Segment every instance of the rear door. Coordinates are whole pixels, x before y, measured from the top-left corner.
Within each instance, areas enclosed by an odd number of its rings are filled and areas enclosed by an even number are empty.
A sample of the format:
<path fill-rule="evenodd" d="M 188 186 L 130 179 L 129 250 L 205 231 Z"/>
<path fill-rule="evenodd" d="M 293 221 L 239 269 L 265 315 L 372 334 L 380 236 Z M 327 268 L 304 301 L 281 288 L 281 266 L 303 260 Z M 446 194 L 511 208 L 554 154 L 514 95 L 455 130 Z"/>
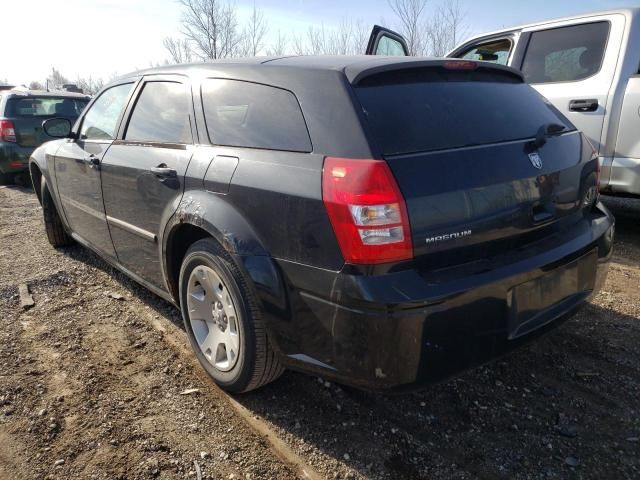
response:
<path fill-rule="evenodd" d="M 619 58 L 625 20 L 624 15 L 609 15 L 571 21 L 560 22 L 524 29 L 522 34 L 530 36 L 521 64 L 512 64 L 515 68 L 520 68 L 526 80 L 574 123 L 578 129 L 584 132 L 601 155 L 607 155 L 601 144 L 603 132 L 606 127 L 609 96 Z"/>
<path fill-rule="evenodd" d="M 513 72 L 479 64 L 474 70 L 461 70 L 469 67 L 468 62 L 443 62 L 440 66 L 388 72 L 366 77 L 355 86 L 356 96 L 361 103 L 365 124 L 375 149 L 388 163 L 406 200 L 416 257 L 423 258 L 431 269 L 460 263 L 489 261 L 492 256 L 510 252 L 581 220 L 581 203 L 587 182 L 595 183 L 596 163 L 590 148 L 571 124 L 544 101 L 540 95 Z M 536 145 L 534 140 L 541 127 L 550 123 L 565 127 L 565 132 Z"/>
<path fill-rule="evenodd" d="M 410 55 L 406 41 L 401 35 L 389 29 L 378 25 L 374 25 L 369 40 L 365 54 L 370 55 L 401 56 L 406 56 Z"/>
<path fill-rule="evenodd" d="M 136 91 L 136 99 L 126 114 L 119 138 L 112 146 L 102 162 L 102 181 L 106 216 L 119 262 L 126 268 L 161 289 L 166 289 L 162 272 L 161 253 L 158 241 L 160 230 L 176 209 L 184 190 L 184 176 L 193 151 L 193 106 L 190 83 L 184 76 L 146 76 Z"/>

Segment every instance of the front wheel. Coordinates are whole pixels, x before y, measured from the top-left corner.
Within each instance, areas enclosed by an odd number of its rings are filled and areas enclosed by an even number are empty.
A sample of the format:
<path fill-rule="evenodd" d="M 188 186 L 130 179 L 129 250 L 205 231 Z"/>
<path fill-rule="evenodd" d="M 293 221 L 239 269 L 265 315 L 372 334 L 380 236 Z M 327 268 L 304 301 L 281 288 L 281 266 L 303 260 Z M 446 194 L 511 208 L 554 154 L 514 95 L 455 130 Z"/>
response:
<path fill-rule="evenodd" d="M 192 347 L 200 363 L 218 385 L 229 392 L 238 393 L 255 389 L 278 378 L 283 371 L 276 353 L 270 345 L 255 297 L 243 274 L 233 260 L 213 238 L 196 241 L 188 250 L 183 261 L 180 274 L 180 304 L 186 330 Z"/>
<path fill-rule="evenodd" d="M 64 228 L 62 222 L 52 198 L 47 184 L 43 177 L 41 185 L 41 201 L 43 213 L 45 229 L 49 243 L 56 248 L 64 247 L 72 245 L 74 241 L 67 233 Z"/>

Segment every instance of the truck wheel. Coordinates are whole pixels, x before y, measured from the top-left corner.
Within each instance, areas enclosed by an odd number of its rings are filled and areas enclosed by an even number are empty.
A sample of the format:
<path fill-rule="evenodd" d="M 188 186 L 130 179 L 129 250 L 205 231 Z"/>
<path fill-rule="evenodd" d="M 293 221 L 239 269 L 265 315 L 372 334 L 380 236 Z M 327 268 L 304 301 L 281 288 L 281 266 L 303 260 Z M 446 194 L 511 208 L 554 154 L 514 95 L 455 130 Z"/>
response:
<path fill-rule="evenodd" d="M 41 185 L 41 201 L 46 232 L 49 242 L 53 247 L 57 248 L 69 246 L 74 243 L 73 239 L 68 235 L 64 228 L 54 203 L 47 185 L 43 177 Z"/>
<path fill-rule="evenodd" d="M 179 286 L 180 304 L 186 330 L 192 347 L 200 363 L 218 386 L 229 392 L 238 393 L 253 390 L 278 378 L 284 372 L 278 356 L 269 343 L 265 327 L 255 297 L 242 273 L 233 260 L 212 238 L 196 241 L 185 254 L 180 273 Z"/>

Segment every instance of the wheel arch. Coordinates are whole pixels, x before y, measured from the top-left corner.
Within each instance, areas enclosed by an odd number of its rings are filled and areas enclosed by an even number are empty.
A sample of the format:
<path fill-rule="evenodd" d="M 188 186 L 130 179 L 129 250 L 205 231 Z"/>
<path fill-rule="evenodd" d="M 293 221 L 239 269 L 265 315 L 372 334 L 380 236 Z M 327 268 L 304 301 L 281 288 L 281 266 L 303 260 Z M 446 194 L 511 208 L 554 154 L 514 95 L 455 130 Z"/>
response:
<path fill-rule="evenodd" d="M 268 311 L 275 303 L 281 309 L 286 307 L 286 291 L 283 275 L 276 262 L 270 255 L 255 230 L 238 210 L 230 204 L 226 196 L 198 190 L 185 193 L 176 210 L 165 226 L 163 235 L 161 239 L 163 266 L 168 288 L 177 305 L 179 302 L 179 277 L 181 265 L 187 251 L 193 243 L 203 238 L 213 238 L 236 262 L 251 282 L 259 300 Z"/>

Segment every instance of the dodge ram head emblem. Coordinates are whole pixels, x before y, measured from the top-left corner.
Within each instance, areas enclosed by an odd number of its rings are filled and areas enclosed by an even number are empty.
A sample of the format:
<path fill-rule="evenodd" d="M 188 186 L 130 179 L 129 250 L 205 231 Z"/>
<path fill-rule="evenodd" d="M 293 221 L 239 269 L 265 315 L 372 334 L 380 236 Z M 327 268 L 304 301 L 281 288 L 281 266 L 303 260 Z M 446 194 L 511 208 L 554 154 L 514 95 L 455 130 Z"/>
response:
<path fill-rule="evenodd" d="M 540 156 L 537 152 L 533 152 L 528 154 L 530 160 L 533 166 L 537 169 L 541 169 L 542 167 L 542 161 Z"/>

